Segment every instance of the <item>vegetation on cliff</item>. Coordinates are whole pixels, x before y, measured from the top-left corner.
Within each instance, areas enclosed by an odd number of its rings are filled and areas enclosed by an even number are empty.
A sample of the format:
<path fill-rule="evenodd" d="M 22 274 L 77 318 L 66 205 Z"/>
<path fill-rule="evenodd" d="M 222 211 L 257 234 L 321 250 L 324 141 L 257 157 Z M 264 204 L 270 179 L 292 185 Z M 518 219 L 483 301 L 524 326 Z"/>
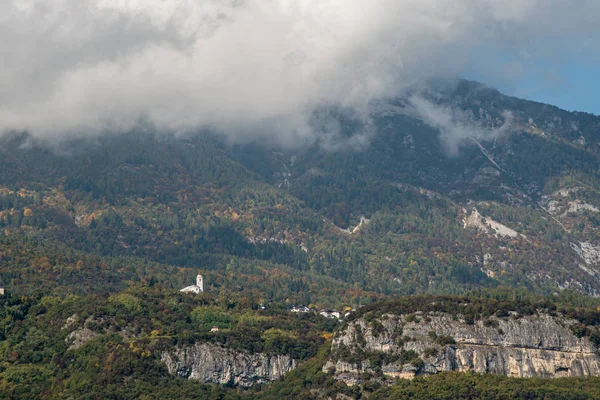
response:
<path fill-rule="evenodd" d="M 442 398 L 450 398 L 454 385 L 469 384 L 469 392 L 500 399 L 508 393 L 529 398 L 559 398 L 547 396 L 553 393 L 562 393 L 574 388 L 572 398 L 594 398 L 598 385 L 597 378 L 556 380 L 523 380 L 473 375 L 463 377 L 452 374 L 444 374 L 429 381 L 420 379 L 410 382 L 387 380 L 375 377 L 356 387 L 347 386 L 321 370 L 329 355 L 330 338 L 339 323 L 313 314 L 296 314 L 272 304 L 263 310 L 254 299 L 242 296 L 189 295 L 156 286 L 131 288 L 121 292 L 103 295 L 57 295 L 9 296 L 0 299 L 0 385 L 2 396 L 12 398 L 59 398 L 64 397 L 87 398 L 199 398 L 215 399 L 242 398 L 248 399 L 291 398 L 321 399 L 336 393 L 344 393 L 354 398 L 362 398 L 371 392 L 380 398 L 407 398 L 407 392 L 421 396 L 439 393 Z M 210 342 L 241 351 L 274 354 L 289 354 L 301 361 L 298 369 L 289 373 L 282 381 L 245 391 L 233 388 L 222 388 L 171 376 L 160 360 L 162 350 L 204 342 Z M 464 303 L 477 310 L 485 310 L 507 297 L 520 297 L 524 292 L 507 291 L 478 293 L 470 297 L 413 297 L 361 308 L 353 318 L 389 311 L 390 307 L 414 310 L 435 303 L 449 310 Z M 524 312 L 532 307 L 544 307 L 573 315 L 597 317 L 597 311 L 589 308 L 595 300 L 576 295 L 572 298 L 517 300 L 510 306 Z M 73 347 L 74 333 L 79 336 L 83 331 L 95 333 L 86 337 L 80 347 Z M 210 332 L 216 326 L 219 332 Z"/>

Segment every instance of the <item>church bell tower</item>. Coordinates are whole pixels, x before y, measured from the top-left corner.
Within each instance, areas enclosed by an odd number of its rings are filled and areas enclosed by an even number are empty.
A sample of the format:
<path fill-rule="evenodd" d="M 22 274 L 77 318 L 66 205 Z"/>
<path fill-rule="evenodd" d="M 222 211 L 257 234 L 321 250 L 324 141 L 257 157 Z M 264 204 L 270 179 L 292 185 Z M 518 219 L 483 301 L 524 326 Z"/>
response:
<path fill-rule="evenodd" d="M 200 292 L 202 292 L 204 291 L 203 282 L 203 276 L 199 273 L 198 273 L 196 281 L 196 285 L 199 289 Z"/>

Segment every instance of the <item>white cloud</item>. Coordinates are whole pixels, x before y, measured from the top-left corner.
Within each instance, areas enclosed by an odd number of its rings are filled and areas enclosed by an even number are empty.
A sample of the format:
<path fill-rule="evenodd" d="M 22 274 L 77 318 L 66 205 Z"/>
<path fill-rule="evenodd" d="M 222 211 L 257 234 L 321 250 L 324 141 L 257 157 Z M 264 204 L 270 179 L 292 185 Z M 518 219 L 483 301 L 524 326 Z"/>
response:
<path fill-rule="evenodd" d="M 483 124 L 477 121 L 473 114 L 454 107 L 435 104 L 421 96 L 416 95 L 409 98 L 409 104 L 412 108 L 412 113 L 430 126 L 439 130 L 440 134 L 440 142 L 449 155 L 457 155 L 461 146 L 465 144 L 470 140 L 483 141 L 488 141 L 496 139 L 508 133 L 513 120 L 513 116 L 510 111 L 504 111 L 502 117 L 502 121 L 493 121 L 493 123 Z"/>
<path fill-rule="evenodd" d="M 315 107 L 329 105 L 359 109 L 373 98 L 401 93 L 404 87 L 434 75 L 458 75 L 481 48 L 503 48 L 518 54 L 540 54 L 543 48 L 568 52 L 577 42 L 596 51 L 593 41 L 580 40 L 591 35 L 600 36 L 600 10 L 596 1 L 580 0 L 576 5 L 562 0 L 403 0 L 52 0 L 5 0 L 0 3 L 0 131 L 25 129 L 40 137 L 67 134 L 88 134 L 106 130 L 128 130 L 142 119 L 151 122 L 159 129 L 178 131 L 210 126 L 234 135 L 268 132 L 284 142 L 309 139 L 316 133 L 310 118 Z"/>

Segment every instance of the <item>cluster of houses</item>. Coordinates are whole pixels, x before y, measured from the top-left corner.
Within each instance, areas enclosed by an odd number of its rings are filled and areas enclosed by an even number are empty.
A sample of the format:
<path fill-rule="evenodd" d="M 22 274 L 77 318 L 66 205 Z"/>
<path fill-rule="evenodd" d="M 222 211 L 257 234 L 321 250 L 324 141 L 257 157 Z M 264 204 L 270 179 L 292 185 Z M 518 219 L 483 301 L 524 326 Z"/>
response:
<path fill-rule="evenodd" d="M 317 310 L 319 309 L 310 308 L 307 306 L 294 306 L 291 310 L 291 312 L 298 313 L 308 313 L 310 312 L 318 314 L 326 318 L 339 320 L 348 316 L 352 312 L 356 310 L 354 309 L 348 311 L 343 314 L 341 312 L 329 309 L 325 309 Z M 204 284 L 202 275 L 199 272 L 196 278 L 196 284 L 184 288 L 180 290 L 181 292 L 188 293 L 198 294 L 204 292 Z M 219 332 L 219 327 L 213 327 L 210 332 Z M 260 308 L 264 310 L 265 306 L 262 304 L 260 304 Z M 0 295 L 3 294 L 3 289 L 0 289 Z"/>
<path fill-rule="evenodd" d="M 354 309 L 348 311 L 343 314 L 341 312 L 329 309 L 325 309 L 319 310 L 311 308 L 307 306 L 295 306 L 291 308 L 291 312 L 298 313 L 310 313 L 308 312 L 316 313 L 326 318 L 335 319 L 341 319 L 346 317 L 352 312 L 357 310 Z"/>

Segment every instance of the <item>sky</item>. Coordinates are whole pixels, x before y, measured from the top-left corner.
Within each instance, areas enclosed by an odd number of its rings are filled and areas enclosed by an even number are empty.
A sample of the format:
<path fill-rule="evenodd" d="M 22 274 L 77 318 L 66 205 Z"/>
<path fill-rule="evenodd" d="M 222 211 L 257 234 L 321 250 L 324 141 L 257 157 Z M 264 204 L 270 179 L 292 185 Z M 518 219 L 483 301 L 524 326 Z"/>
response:
<path fill-rule="evenodd" d="M 336 132 L 336 124 L 326 120 L 315 123 L 315 111 L 328 105 L 353 110 L 359 117 L 373 99 L 402 94 L 407 88 L 433 77 L 464 77 L 481 81 L 508 94 L 600 114 L 600 103 L 596 100 L 600 85 L 596 75 L 600 69 L 600 3 L 596 0 L 120 0 L 2 0 L 0 10 L 0 133 L 25 130 L 41 138 L 92 135 L 107 131 L 128 131 L 143 123 L 164 131 L 183 132 L 209 127 L 232 137 L 266 136 L 283 143 L 293 143 Z"/>
<path fill-rule="evenodd" d="M 505 94 L 554 105 L 570 111 L 581 111 L 600 115 L 600 53 L 582 50 L 562 59 L 553 59 L 519 60 L 509 55 L 502 56 L 496 55 L 498 63 L 506 66 L 508 76 L 498 73 L 487 74 L 488 69 L 476 63 L 469 65 L 463 74 L 465 78 L 482 82 L 499 90 Z"/>

